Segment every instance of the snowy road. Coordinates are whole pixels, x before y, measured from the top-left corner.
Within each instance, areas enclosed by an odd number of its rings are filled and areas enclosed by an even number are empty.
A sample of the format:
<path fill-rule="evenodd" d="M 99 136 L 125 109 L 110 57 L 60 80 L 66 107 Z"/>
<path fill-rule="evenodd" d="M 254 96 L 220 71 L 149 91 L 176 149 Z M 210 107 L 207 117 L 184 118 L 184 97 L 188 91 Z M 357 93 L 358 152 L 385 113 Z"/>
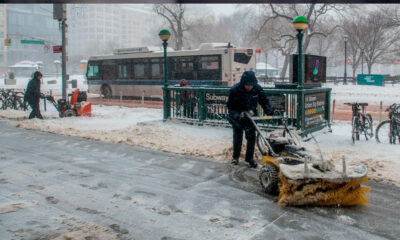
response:
<path fill-rule="evenodd" d="M 0 239 L 139 239 L 324 239 L 397 239 L 400 234 L 399 223 L 400 189 L 391 185 L 369 182 L 373 192 L 369 193 L 370 202 L 367 206 L 354 208 L 288 208 L 280 207 L 274 202 L 275 198 L 263 194 L 256 179 L 256 172 L 243 166 L 232 169 L 225 163 L 205 159 L 162 152 L 121 144 L 92 141 L 82 138 L 32 131 L 14 127 L 0 119 Z"/>

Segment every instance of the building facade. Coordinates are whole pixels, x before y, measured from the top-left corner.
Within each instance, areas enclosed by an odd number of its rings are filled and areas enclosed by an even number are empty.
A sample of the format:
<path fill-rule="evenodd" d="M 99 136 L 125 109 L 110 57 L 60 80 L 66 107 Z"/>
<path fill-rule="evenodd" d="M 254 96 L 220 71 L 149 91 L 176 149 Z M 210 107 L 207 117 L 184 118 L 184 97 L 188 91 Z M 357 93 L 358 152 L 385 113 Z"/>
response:
<path fill-rule="evenodd" d="M 67 12 L 68 16 L 68 42 L 69 52 L 73 55 L 85 54 L 86 56 L 112 53 L 114 49 L 121 48 L 143 46 L 146 42 L 144 39 L 149 36 L 149 31 L 154 25 L 154 14 L 150 11 L 143 10 L 132 7 L 128 5 L 102 4 L 69 4 Z M 157 37 L 157 33 L 153 34 Z"/>
<path fill-rule="evenodd" d="M 134 5 L 112 4 L 67 4 L 67 29 L 66 33 L 67 41 L 67 54 L 68 58 L 67 67 L 68 73 L 84 72 L 80 67 L 81 60 L 86 59 L 90 56 L 94 55 L 111 54 L 114 49 L 147 45 L 147 39 L 151 38 L 149 29 L 153 29 L 156 17 L 149 8 L 145 10 L 139 9 Z M 58 21 L 53 19 L 53 4 L 0 4 L 0 39 L 4 41 L 6 37 L 11 39 L 11 46 L 4 46 L 3 41 L 0 45 L 0 71 L 5 72 L 7 67 L 20 61 L 27 60 L 35 62 L 43 62 L 43 71 L 50 73 L 55 73 L 59 67 L 54 61 L 60 60 L 61 54 L 52 52 L 52 46 L 61 45 L 61 33 Z M 42 40 L 45 44 L 23 44 L 20 40 Z M 154 38 L 158 38 L 157 33 L 152 33 Z"/>

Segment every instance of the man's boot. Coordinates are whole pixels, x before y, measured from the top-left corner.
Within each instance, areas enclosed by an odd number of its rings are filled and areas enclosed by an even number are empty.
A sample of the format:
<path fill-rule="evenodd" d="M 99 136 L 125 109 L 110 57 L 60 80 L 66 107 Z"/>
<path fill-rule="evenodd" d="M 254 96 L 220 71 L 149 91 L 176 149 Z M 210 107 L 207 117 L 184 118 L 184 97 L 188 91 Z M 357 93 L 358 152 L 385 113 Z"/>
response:
<path fill-rule="evenodd" d="M 233 158 L 231 162 L 232 165 L 238 165 L 238 161 L 239 162 L 237 158 Z"/>
<path fill-rule="evenodd" d="M 249 167 L 252 168 L 257 168 L 258 164 L 253 160 L 255 159 L 250 159 L 252 160 L 246 161 L 249 163 Z"/>

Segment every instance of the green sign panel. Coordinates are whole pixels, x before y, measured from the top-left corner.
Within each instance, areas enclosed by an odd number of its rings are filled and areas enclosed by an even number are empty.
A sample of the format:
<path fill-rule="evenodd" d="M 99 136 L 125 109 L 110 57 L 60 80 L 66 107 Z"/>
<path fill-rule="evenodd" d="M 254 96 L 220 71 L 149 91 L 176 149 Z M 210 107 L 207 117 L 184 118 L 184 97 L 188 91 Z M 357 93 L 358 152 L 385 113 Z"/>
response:
<path fill-rule="evenodd" d="M 360 85 L 370 85 L 383 86 L 383 76 L 385 75 L 369 74 L 358 74 L 357 77 L 357 83 Z"/>
<path fill-rule="evenodd" d="M 303 114 L 304 128 L 307 129 L 320 126 L 324 124 L 327 120 L 325 116 L 326 102 L 326 93 L 311 93 L 309 94 L 305 94 L 304 97 L 304 112 Z"/>
<path fill-rule="evenodd" d="M 19 43 L 24 44 L 39 44 L 44 45 L 44 41 L 40 40 L 21 40 L 21 42 Z"/>

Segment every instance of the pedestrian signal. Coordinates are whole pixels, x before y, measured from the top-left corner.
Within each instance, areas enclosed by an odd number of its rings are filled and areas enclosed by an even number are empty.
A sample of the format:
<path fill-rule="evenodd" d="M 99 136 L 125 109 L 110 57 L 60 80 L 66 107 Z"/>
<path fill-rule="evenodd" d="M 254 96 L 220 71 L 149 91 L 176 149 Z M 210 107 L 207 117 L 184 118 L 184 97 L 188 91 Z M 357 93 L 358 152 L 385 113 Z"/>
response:
<path fill-rule="evenodd" d="M 9 38 L 5 38 L 4 41 L 4 46 L 11 46 L 11 39 Z"/>

